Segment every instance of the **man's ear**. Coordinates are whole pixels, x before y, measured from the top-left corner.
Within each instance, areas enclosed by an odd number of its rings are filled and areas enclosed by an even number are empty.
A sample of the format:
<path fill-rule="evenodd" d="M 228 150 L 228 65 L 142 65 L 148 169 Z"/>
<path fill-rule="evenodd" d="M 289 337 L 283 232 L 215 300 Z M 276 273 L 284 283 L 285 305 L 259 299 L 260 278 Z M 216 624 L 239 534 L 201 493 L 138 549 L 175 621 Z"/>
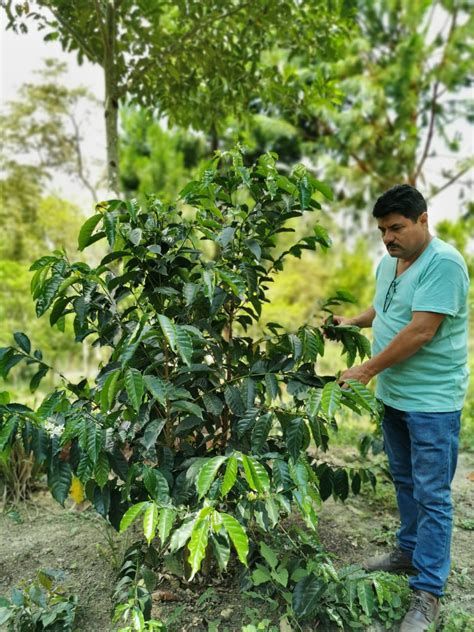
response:
<path fill-rule="evenodd" d="M 428 212 L 426 211 L 419 216 L 418 220 L 423 226 L 428 225 Z"/>

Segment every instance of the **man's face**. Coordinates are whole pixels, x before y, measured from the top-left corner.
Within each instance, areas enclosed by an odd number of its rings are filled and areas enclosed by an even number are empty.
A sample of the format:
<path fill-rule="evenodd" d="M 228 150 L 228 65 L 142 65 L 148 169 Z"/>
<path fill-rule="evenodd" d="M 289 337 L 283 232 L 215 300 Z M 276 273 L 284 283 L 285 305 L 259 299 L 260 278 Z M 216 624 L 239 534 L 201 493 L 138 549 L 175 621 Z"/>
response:
<path fill-rule="evenodd" d="M 382 239 L 388 251 L 391 256 L 406 260 L 410 259 L 418 253 L 425 243 L 428 229 L 427 218 L 427 214 L 425 211 L 415 223 L 410 219 L 398 213 L 391 213 L 382 218 L 378 218 L 378 227 L 380 231 Z"/>

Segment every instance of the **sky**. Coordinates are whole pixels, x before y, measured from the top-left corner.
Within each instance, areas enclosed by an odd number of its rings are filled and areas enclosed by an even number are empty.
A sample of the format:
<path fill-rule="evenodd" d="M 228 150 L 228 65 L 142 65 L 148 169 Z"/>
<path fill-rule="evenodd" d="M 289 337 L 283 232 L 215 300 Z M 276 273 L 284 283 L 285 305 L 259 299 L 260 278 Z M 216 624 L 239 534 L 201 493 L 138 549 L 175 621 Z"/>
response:
<path fill-rule="evenodd" d="M 32 27 L 27 35 L 19 35 L 9 31 L 1 32 L 1 76 L 0 107 L 10 100 L 14 100 L 22 83 L 34 80 L 34 72 L 42 67 L 44 59 L 50 57 L 66 62 L 69 68 L 66 80 L 68 87 L 86 86 L 98 99 L 103 100 L 103 80 L 101 68 L 86 62 L 81 66 L 77 64 L 74 54 L 64 53 L 57 42 L 44 42 L 42 35 Z M 456 219 L 459 215 L 459 206 L 458 202 L 459 186 L 453 185 L 430 201 L 429 214 L 431 226 L 444 219 Z M 88 121 L 83 130 L 84 143 L 83 147 L 85 155 L 101 157 L 105 155 L 105 131 L 102 117 L 102 113 L 99 109 L 93 119 Z M 91 198 L 84 189 L 66 177 L 61 177 L 55 183 L 56 188 L 68 199 L 82 205 L 91 204 Z M 449 155 L 446 148 L 439 148 L 440 156 L 435 159 L 431 158 L 426 166 L 427 173 L 434 183 L 439 181 L 438 175 L 442 170 L 450 167 L 459 156 Z M 462 139 L 462 155 L 474 154 L 474 140 L 473 129 L 464 124 L 458 126 Z M 463 180 L 473 179 L 472 173 L 464 176 Z M 472 90 L 466 97 L 474 97 Z"/>

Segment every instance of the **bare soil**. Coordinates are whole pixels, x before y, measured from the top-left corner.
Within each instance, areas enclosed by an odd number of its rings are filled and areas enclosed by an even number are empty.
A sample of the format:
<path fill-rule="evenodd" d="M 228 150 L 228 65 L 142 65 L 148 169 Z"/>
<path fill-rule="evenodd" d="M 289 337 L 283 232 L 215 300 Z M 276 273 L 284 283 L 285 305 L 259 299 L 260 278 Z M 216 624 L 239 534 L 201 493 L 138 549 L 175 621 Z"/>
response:
<path fill-rule="evenodd" d="M 33 502 L 0 514 L 0 595 L 8 597 L 12 587 L 31 580 L 41 568 L 59 569 L 65 572 L 67 588 L 79 597 L 77 632 L 108 632 L 114 629 L 111 623 L 112 597 L 120 555 L 128 545 L 131 535 L 118 536 L 110 532 L 102 520 L 90 510 L 80 511 L 71 506 L 64 509 L 52 500 L 47 491 L 36 493 Z M 154 595 L 154 616 L 165 620 L 171 632 L 240 632 L 242 626 L 265 619 L 278 621 L 278 613 L 262 610 L 259 604 L 240 594 L 237 578 L 226 580 L 212 577 L 201 583 L 197 581 L 188 586 L 170 579 L 161 584 Z M 344 503 L 328 500 L 320 510 L 320 537 L 325 549 L 333 555 L 336 565 L 360 562 L 368 555 L 385 550 L 393 545 L 397 521 L 393 490 L 389 483 L 379 482 L 376 494 L 366 491 L 356 497 L 352 496 Z M 463 453 L 460 458 L 453 486 L 453 493 L 456 511 L 452 550 L 452 570 L 443 604 L 441 630 L 456 632 L 456 615 L 462 614 L 463 630 L 474 629 L 474 453 Z M 355 450 L 339 449 L 338 458 L 350 462 L 355 456 Z M 282 619 L 278 626 L 281 632 L 290 632 L 291 628 Z M 472 618 L 472 627 L 467 623 L 469 614 Z"/>

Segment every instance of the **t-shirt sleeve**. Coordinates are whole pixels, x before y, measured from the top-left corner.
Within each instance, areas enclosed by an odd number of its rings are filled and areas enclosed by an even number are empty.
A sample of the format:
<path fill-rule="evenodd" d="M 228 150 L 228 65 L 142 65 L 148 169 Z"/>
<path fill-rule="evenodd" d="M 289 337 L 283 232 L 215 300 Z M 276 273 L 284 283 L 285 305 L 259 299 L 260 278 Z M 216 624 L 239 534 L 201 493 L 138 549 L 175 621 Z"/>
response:
<path fill-rule="evenodd" d="M 469 285 L 469 278 L 461 265 L 453 260 L 441 258 L 432 262 L 419 282 L 414 294 L 412 304 L 412 311 L 424 311 L 444 314 L 452 316 L 456 315 L 465 303 Z"/>

